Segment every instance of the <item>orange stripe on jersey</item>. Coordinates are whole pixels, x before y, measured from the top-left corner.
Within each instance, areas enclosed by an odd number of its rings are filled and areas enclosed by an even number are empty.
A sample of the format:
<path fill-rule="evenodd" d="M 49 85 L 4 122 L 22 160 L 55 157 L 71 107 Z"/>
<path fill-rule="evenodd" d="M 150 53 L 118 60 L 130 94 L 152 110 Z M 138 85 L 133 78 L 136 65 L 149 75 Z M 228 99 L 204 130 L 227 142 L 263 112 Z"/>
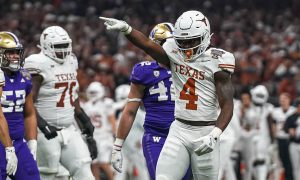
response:
<path fill-rule="evenodd" d="M 235 67 L 235 65 L 227 64 L 219 64 L 219 67 L 222 68 L 230 68 L 234 69 Z"/>

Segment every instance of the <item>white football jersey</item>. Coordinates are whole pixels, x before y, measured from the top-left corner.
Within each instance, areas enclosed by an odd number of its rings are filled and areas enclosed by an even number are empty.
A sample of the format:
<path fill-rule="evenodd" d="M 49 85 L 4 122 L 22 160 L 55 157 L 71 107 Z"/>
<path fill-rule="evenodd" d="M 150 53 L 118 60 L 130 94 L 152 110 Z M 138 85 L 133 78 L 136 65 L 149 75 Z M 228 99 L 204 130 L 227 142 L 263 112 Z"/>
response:
<path fill-rule="evenodd" d="M 235 66 L 235 59 L 232 53 L 230 53 L 221 49 L 210 48 L 195 60 L 190 62 L 185 62 L 178 49 L 174 39 L 169 39 L 164 43 L 163 47 L 169 57 L 172 74 L 173 83 L 175 87 L 176 94 L 175 109 L 175 117 L 191 121 L 216 121 L 218 116 L 217 111 L 219 107 L 214 79 L 214 73 L 224 70 L 233 73 Z"/>
<path fill-rule="evenodd" d="M 4 73 L 0 68 L 0 86 L 3 86 L 5 84 L 5 80 Z"/>
<path fill-rule="evenodd" d="M 25 68 L 32 74 L 38 74 L 43 77 L 43 81 L 41 85 L 35 106 L 41 117 L 45 119 L 49 124 L 58 127 L 67 127 L 74 122 L 74 101 L 77 97 L 78 84 L 77 77 L 77 73 L 78 65 L 77 58 L 73 55 L 67 56 L 64 63 L 60 64 L 41 53 L 38 54 L 34 54 L 25 59 Z"/>
<path fill-rule="evenodd" d="M 294 113 L 295 113 L 296 109 L 296 107 L 290 106 L 288 110 L 287 111 L 283 111 L 282 107 L 280 107 L 274 108 L 274 109 L 271 113 L 273 119 L 276 123 L 276 137 L 281 138 L 286 138 L 286 140 L 289 136 L 283 129 L 285 122 L 287 118 L 288 117 Z"/>
<path fill-rule="evenodd" d="M 102 134 L 107 133 L 112 134 L 112 126 L 108 118 L 109 116 L 114 115 L 113 102 L 113 100 L 109 98 L 103 98 L 105 99 L 100 99 L 97 101 L 89 101 L 83 104 L 82 107 L 88 116 L 90 117 L 91 121 L 95 128 L 95 134 L 97 131 L 97 134 Z"/>

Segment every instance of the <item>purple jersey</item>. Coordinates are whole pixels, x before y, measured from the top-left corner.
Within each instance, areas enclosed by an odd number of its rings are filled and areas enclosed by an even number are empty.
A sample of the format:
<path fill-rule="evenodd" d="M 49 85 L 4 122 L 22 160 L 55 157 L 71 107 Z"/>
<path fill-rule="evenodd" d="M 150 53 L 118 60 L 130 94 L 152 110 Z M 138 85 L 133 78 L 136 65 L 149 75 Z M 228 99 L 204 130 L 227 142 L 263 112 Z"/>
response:
<path fill-rule="evenodd" d="M 32 87 L 31 78 L 30 74 L 26 71 L 22 69 L 21 70 L 16 72 L 11 76 L 5 75 L 5 84 L 3 87 L 3 91 L 1 99 L 2 109 L 4 113 L 4 115 L 8 123 L 9 129 L 10 137 L 15 140 L 16 139 L 23 138 L 24 136 L 24 112 L 23 112 L 25 101 L 26 96 L 31 92 Z"/>
<path fill-rule="evenodd" d="M 143 102 L 145 108 L 146 114 L 144 125 L 145 133 L 153 133 L 158 134 L 163 136 L 167 136 L 171 124 L 174 120 L 174 99 L 173 94 L 174 91 L 172 83 L 171 75 L 171 71 L 158 65 L 155 61 L 150 62 L 146 61 L 136 64 L 134 67 L 131 76 L 131 82 L 133 83 L 140 84 L 145 86 Z"/>

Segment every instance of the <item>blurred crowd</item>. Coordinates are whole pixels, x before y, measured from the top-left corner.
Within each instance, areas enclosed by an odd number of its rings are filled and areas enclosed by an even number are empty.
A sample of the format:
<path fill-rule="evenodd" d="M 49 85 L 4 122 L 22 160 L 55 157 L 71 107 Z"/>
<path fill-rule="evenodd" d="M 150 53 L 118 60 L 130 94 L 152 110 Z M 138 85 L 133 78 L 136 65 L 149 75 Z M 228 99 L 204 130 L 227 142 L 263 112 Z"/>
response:
<path fill-rule="evenodd" d="M 125 20 L 134 27 L 147 34 L 156 23 L 167 22 L 175 23 L 176 18 L 184 11 L 190 9 L 196 9 L 201 11 L 209 18 L 213 35 L 212 41 L 213 45 L 234 53 L 236 60 L 237 69 L 233 77 L 237 97 L 246 88 L 250 88 L 258 84 L 266 85 L 270 93 L 270 102 L 277 104 L 278 95 L 282 92 L 289 92 L 293 99 L 300 94 L 299 64 L 300 54 L 300 15 L 299 11 L 300 3 L 295 0 L 282 1 L 278 0 L 252 1 L 241 0 L 211 1 L 191 1 L 184 3 L 178 0 L 171 1 L 163 0 L 157 1 L 129 0 L 72 0 L 33 1 L 9 0 L 11 1 L 0 0 L 0 26 L 2 30 L 12 31 L 20 38 L 26 49 L 25 56 L 38 52 L 39 37 L 43 29 L 51 25 L 60 25 L 68 31 L 73 41 L 73 50 L 78 58 L 80 67 L 79 72 L 80 90 L 84 91 L 89 83 L 94 80 L 99 81 L 106 86 L 109 94 L 113 97 L 113 90 L 120 84 L 128 83 L 131 69 L 135 63 L 145 59 L 145 54 L 127 41 L 125 37 L 115 33 L 105 31 L 103 24 L 99 22 L 98 16 L 112 17 Z"/>

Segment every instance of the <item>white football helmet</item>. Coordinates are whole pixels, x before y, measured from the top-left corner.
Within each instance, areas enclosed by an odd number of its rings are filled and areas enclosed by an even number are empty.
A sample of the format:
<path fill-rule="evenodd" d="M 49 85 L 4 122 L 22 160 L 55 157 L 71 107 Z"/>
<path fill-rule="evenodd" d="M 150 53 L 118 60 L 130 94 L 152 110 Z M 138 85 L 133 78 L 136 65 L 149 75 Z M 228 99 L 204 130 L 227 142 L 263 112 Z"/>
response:
<path fill-rule="evenodd" d="M 130 85 L 126 84 L 121 84 L 123 85 L 119 85 L 115 90 L 115 98 L 117 102 L 123 101 L 127 99 L 130 89 Z"/>
<path fill-rule="evenodd" d="M 255 86 L 252 90 L 251 88 L 250 92 L 252 99 L 253 103 L 258 105 L 262 105 L 267 102 L 267 101 L 269 97 L 269 95 L 268 91 L 265 86 L 261 85 L 259 85 Z"/>
<path fill-rule="evenodd" d="M 91 82 L 86 90 L 86 95 L 88 100 L 90 101 L 94 101 L 100 99 L 102 99 L 105 95 L 105 89 L 103 85 L 99 82 L 92 82 L 92 84 Z"/>
<path fill-rule="evenodd" d="M 123 109 L 127 101 L 127 98 L 130 91 L 130 85 L 124 84 L 120 85 L 115 89 L 115 99 L 116 103 L 114 104 L 114 108 L 115 110 L 119 110 Z"/>
<path fill-rule="evenodd" d="M 150 39 L 154 42 L 160 45 L 164 45 L 162 44 L 167 40 L 165 39 L 172 38 L 173 36 L 174 28 L 173 24 L 166 22 L 162 23 L 160 23 L 155 26 L 154 27 L 151 31 L 149 35 L 149 39 Z"/>
<path fill-rule="evenodd" d="M 177 45 L 181 54 L 185 61 L 189 61 L 194 60 L 203 53 L 204 53 L 207 48 L 210 44 L 210 40 L 212 35 L 210 32 L 210 24 L 208 20 L 201 12 L 197 11 L 186 11 L 178 18 L 175 24 L 174 31 L 174 37 Z"/>
<path fill-rule="evenodd" d="M 40 46 L 43 53 L 47 56 L 59 63 L 64 63 L 64 59 L 69 55 L 71 54 L 72 50 L 72 41 L 68 34 L 62 27 L 58 26 L 50 26 L 43 31 L 40 37 Z"/>

